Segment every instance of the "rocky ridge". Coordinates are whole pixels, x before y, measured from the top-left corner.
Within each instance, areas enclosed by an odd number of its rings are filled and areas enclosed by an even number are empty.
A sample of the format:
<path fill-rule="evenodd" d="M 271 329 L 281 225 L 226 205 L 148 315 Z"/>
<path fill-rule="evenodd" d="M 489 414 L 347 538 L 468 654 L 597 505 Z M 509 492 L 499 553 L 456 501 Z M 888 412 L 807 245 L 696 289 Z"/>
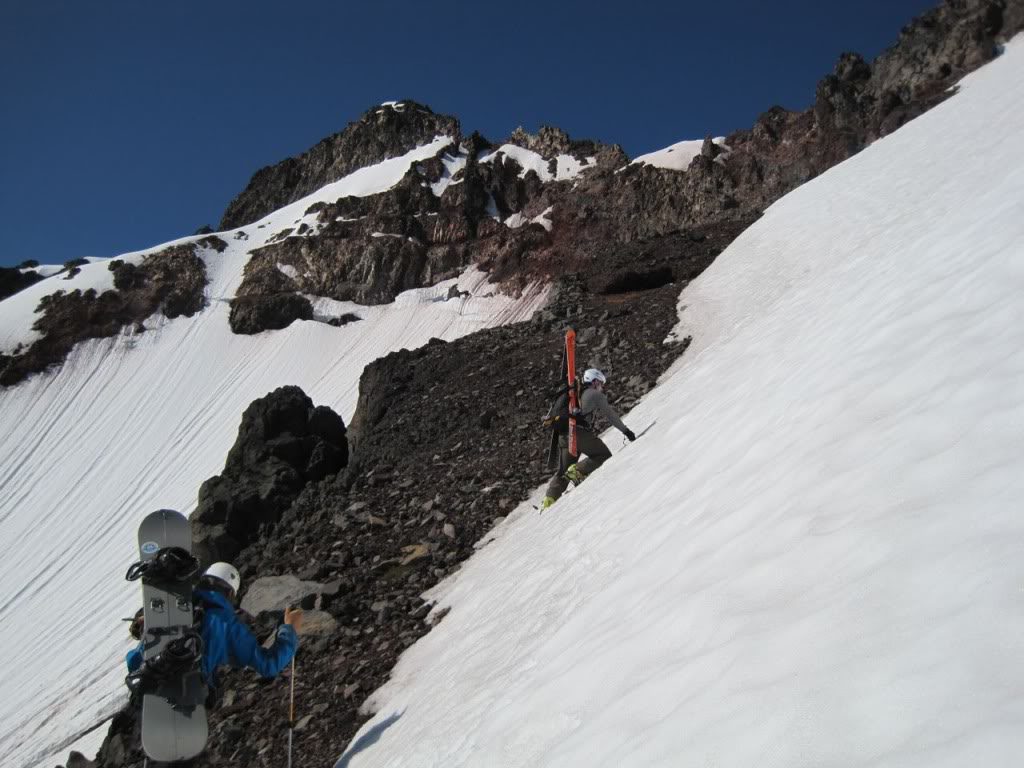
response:
<path fill-rule="evenodd" d="M 320 481 L 344 468 L 348 462 L 349 449 L 344 421 L 329 408 L 315 405 L 298 387 L 285 386 L 251 403 L 243 414 L 236 443 L 229 453 L 222 474 L 210 478 L 199 488 L 198 505 L 191 518 L 195 552 L 206 563 L 234 559 L 241 549 L 253 541 L 264 527 L 273 527 L 307 484 Z"/>
<path fill-rule="evenodd" d="M 390 302 L 401 290 L 430 285 L 475 264 L 512 292 L 537 279 L 549 279 L 584 268 L 592 251 L 613 244 L 657 238 L 686 228 L 756 216 L 776 199 L 835 165 L 947 97 L 958 78 L 998 54 L 998 40 L 1022 28 L 1020 0 L 958 0 L 944 3 L 904 28 L 898 42 L 870 64 L 856 53 L 842 53 L 832 73 L 819 82 L 812 108 L 797 112 L 776 106 L 763 113 L 751 129 L 732 133 L 721 148 L 708 139 L 685 173 L 641 164 L 630 164 L 619 146 L 573 140 L 558 128 L 544 127 L 534 136 L 519 128 L 505 142 L 537 153 L 554 169 L 558 156 L 570 156 L 582 162 L 582 171 L 570 180 L 546 180 L 508 153 L 493 154 L 496 145 L 476 135 L 465 141 L 458 132 L 452 134 L 454 143 L 431 160 L 416 164 L 396 187 L 378 195 L 314 205 L 306 214 L 317 214 L 317 226 L 281 234 L 280 239 L 254 252 L 239 299 L 250 305 L 309 294 L 368 303 Z M 429 190 L 444 179 L 456 146 L 465 162 L 439 196 Z M 278 265 L 292 267 L 293 278 L 281 275 Z M 285 308 L 297 317 L 298 298 Z"/>
<path fill-rule="evenodd" d="M 677 281 L 634 283 L 615 259 L 622 258 L 634 269 L 661 270 L 669 263 L 685 275 L 698 275 L 749 222 L 735 222 L 732 226 L 677 234 L 670 243 L 636 243 L 598 260 L 589 281 L 577 275 L 560 280 L 550 305 L 529 321 L 389 355 L 368 366 L 361 377 L 359 402 L 347 435 L 353 451 L 347 467 L 332 476 L 305 482 L 276 522 L 256 514 L 247 515 L 250 542 L 240 552 L 207 535 L 202 520 L 213 497 L 226 506 L 269 486 L 236 484 L 234 493 L 221 493 L 219 477 L 204 483 L 193 524 L 206 559 L 232 556 L 247 585 L 272 575 L 306 583 L 296 601 L 331 618 L 318 618 L 317 633 L 302 642 L 297 687 L 303 726 L 294 743 L 305 761 L 329 765 L 365 718 L 358 710 L 364 698 L 385 681 L 399 654 L 431 627 L 422 593 L 459 567 L 493 526 L 549 475 L 545 462 L 547 435 L 540 423 L 553 389 L 559 387 L 563 332 L 570 323 L 578 328 L 581 365 L 599 365 L 610 374 L 612 403 L 624 413 L 653 387 L 659 375 L 680 355 L 688 342 L 664 343 L 677 321 L 676 299 L 686 276 Z M 233 702 L 215 713 L 209 748 L 198 765 L 273 765 L 282 760 L 281 704 L 287 700 L 288 680 L 262 681 L 245 671 L 224 676 L 225 699 Z M 275 476 L 277 461 L 250 427 L 290 403 L 312 405 L 294 388 L 284 388 L 250 406 L 230 456 L 264 457 L 247 466 L 261 477 Z M 117 717 L 103 749 L 100 765 L 141 765 L 134 718 L 128 710 Z M 277 623 L 276 607 L 251 617 L 256 631 L 268 636 Z"/>
<path fill-rule="evenodd" d="M 272 574 L 320 585 L 298 599 L 330 616 L 335 625 L 304 642 L 299 655 L 297 752 L 308 762 L 333 763 L 364 719 L 359 704 L 385 679 L 401 651 L 430 629 L 422 594 L 485 542 L 489 528 L 549 476 L 542 463 L 546 435 L 537 426 L 557 377 L 563 329 L 571 323 L 579 331 L 580 363 L 608 370 L 613 404 L 625 413 L 687 345 L 663 343 L 675 323 L 678 292 L 771 202 L 936 103 L 958 76 L 996 55 L 997 41 L 1024 26 L 1024 3 L 951 0 L 905 28 L 898 44 L 870 65 L 847 53 L 819 86 L 814 108 L 798 113 L 773 107 L 749 130 L 730 135 L 722 153 L 708 141 L 685 174 L 644 166 L 594 168 L 572 183 L 542 181 L 506 159 L 490 171 L 468 161 L 458 195 L 463 207 L 447 206 L 456 232 L 474 235 L 448 244 L 510 287 L 542 275 L 558 286 L 550 305 L 531 321 L 386 356 L 363 371 L 358 408 L 347 431 L 353 453 L 344 471 L 305 483 L 276 521 L 261 523 L 235 558 L 247 583 Z M 210 746 L 197 765 L 272 765 L 284 759 L 287 680 L 259 681 L 244 671 L 225 677 L 225 706 L 213 714 Z M 412 228 L 427 213 L 443 214 L 443 199 L 433 211 L 401 206 L 398 192 L 336 203 L 324 224 L 354 212 L 371 219 L 348 230 L 362 238 L 388 215 Z M 128 709 L 115 718 L 96 765 L 142 765 L 132 737 L 133 715 Z M 482 191 L 503 202 L 506 212 L 534 219 L 550 207 L 551 230 L 538 223 L 510 229 L 488 217 L 475 219 Z M 294 260 L 312 274 L 316 258 L 330 259 L 330 247 Z M 565 144 L 551 133 L 531 145 L 560 154 Z M 267 610 L 252 619 L 260 632 L 272 631 L 274 616 Z M 412 171 L 428 183 L 441 177 L 429 163 Z M 365 293 L 386 296 L 388 287 L 376 284 Z M 530 147 L 530 137 L 516 136 L 517 145 Z M 418 196 L 411 175 L 405 192 Z"/>
<path fill-rule="evenodd" d="M 16 348 L 11 355 L 0 354 L 0 386 L 16 385 L 30 375 L 60 364 L 75 345 L 84 340 L 113 337 L 128 327 L 135 334 L 145 332 L 144 321 L 158 311 L 170 320 L 179 316 L 191 316 L 203 308 L 205 301 L 203 290 L 207 283 L 205 264 L 198 254 L 200 247 L 221 251 L 227 246 L 218 238 L 212 236 L 197 243 L 173 246 L 145 257 L 139 265 L 119 260 L 110 261 L 108 268 L 113 274 L 113 288 L 99 293 L 93 289 L 67 292 L 59 290 L 42 298 L 37 311 L 40 315 L 32 327 L 43 335 L 25 349 Z"/>
<path fill-rule="evenodd" d="M 458 136 L 462 133 L 456 118 L 437 114 L 411 100 L 381 105 L 369 110 L 358 120 L 350 124 L 342 131 L 323 140 L 305 153 L 257 171 L 247 186 L 229 205 L 220 222 L 220 231 L 233 229 L 250 223 L 360 168 L 375 164 L 387 158 L 401 155 L 440 136 Z"/>

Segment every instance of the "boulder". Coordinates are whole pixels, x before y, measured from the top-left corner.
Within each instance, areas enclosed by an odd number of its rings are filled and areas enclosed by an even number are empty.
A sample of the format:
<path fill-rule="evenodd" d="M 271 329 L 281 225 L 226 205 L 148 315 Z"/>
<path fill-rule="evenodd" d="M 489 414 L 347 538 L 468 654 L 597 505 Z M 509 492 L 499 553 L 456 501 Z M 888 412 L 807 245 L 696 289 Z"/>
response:
<path fill-rule="evenodd" d="M 200 488 L 197 508 L 191 516 L 194 544 L 197 554 L 204 563 L 231 559 L 266 527 L 275 525 L 307 485 L 339 472 L 348 462 L 347 429 L 341 417 L 325 406 L 316 407 L 299 387 L 282 387 L 250 404 L 243 415 L 235 443 L 229 453 L 222 474 L 207 479 Z"/>
<path fill-rule="evenodd" d="M 297 320 L 311 320 L 313 316 L 312 304 L 305 297 L 295 293 L 278 293 L 269 295 L 239 296 L 232 299 L 229 320 L 230 327 L 235 334 L 250 335 L 267 330 L 279 330 L 287 327 Z"/>
<path fill-rule="evenodd" d="M 93 761 L 88 759 L 81 753 L 76 751 L 72 751 L 69 756 L 67 761 L 66 768 L 96 768 L 96 763 Z"/>
<path fill-rule="evenodd" d="M 256 580 L 249 586 L 241 603 L 241 609 L 254 616 L 266 611 L 280 611 L 290 607 L 294 607 L 324 594 L 332 595 L 338 592 L 338 584 L 325 584 L 309 581 L 303 581 L 293 575 L 263 577 Z M 317 619 L 319 626 L 326 623 Z M 316 610 L 309 613 L 322 613 Z"/>
<path fill-rule="evenodd" d="M 339 625 L 337 620 L 330 613 L 320 610 L 306 610 L 303 615 L 302 624 L 300 635 L 304 637 L 328 637 L 336 633 Z"/>

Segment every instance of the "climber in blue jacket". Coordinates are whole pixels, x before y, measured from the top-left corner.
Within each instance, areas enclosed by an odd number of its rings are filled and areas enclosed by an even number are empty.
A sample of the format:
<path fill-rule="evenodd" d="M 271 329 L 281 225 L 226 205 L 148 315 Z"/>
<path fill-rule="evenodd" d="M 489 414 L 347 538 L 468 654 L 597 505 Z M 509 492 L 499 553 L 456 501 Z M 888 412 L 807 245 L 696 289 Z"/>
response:
<path fill-rule="evenodd" d="M 207 569 L 194 593 L 197 604 L 201 604 L 203 611 L 201 630 L 203 645 L 201 665 L 204 680 L 211 690 L 217 688 L 216 672 L 219 666 L 248 667 L 265 677 L 274 677 L 288 665 L 297 650 L 298 640 L 297 633 L 301 627 L 302 611 L 298 609 L 285 609 L 284 622 L 278 629 L 274 643 L 270 648 L 263 648 L 250 629 L 237 618 L 233 604 L 240 585 L 240 575 L 236 568 L 226 562 L 217 562 Z M 143 662 L 143 645 L 141 644 L 127 654 L 126 661 L 130 673 L 139 669 Z M 133 624 L 132 635 L 142 639 L 141 611 Z"/>

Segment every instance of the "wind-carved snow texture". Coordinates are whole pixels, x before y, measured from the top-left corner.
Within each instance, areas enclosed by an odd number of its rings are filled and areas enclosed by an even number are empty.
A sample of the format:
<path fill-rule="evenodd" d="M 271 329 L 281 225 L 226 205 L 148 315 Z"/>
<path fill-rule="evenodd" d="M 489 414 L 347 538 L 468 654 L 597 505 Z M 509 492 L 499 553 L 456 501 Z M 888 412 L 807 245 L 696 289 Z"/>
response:
<path fill-rule="evenodd" d="M 635 430 L 655 426 L 542 516 L 524 503 L 461 570 L 433 593 L 450 614 L 401 658 L 391 681 L 370 699 L 376 712 L 340 762 L 350 768 L 434 766 L 700 766 L 790 768 L 805 766 L 1017 767 L 1024 752 L 1024 514 L 1024 95 L 1024 40 L 1017 39 L 998 60 L 964 80 L 960 94 L 778 202 L 682 293 L 680 334 L 694 334 L 692 348 L 626 421 Z"/>
<path fill-rule="evenodd" d="M 59 372 L 35 376 L 0 395 L 0 601 L 0 643 L 6 668 L 0 682 L 0 765 L 49 767 L 66 758 L 66 741 L 107 716 L 125 700 L 123 657 L 131 644 L 120 618 L 133 615 L 139 599 L 138 585 L 123 581 L 127 566 L 136 556 L 135 530 L 142 516 L 158 508 L 194 509 L 200 483 L 221 470 L 246 405 L 281 385 L 299 384 L 317 404 L 328 405 L 349 422 L 355 407 L 360 376 L 366 364 L 396 349 L 420 347 L 433 337 L 451 340 L 485 327 L 527 319 L 546 299 L 546 290 L 534 287 L 517 300 L 496 293 L 484 274 L 471 268 L 459 278 L 400 294 L 393 304 L 365 307 L 348 302 L 317 301 L 318 316 L 358 315 L 361 321 L 336 328 L 320 322 L 297 322 L 283 330 L 248 336 L 233 335 L 228 324 L 229 303 L 240 283 L 249 252 L 300 217 L 313 202 L 382 191 L 396 184 L 413 163 L 433 156 L 451 140 L 440 136 L 431 144 L 357 172 L 242 229 L 219 234 L 229 247 L 221 254 L 202 251 L 211 283 L 205 289 L 210 306 L 192 318 L 149 317 L 146 333 L 86 342 L 75 348 Z M 29 338 L 38 298 L 54 291 L 113 285 L 105 260 L 84 266 L 75 280 L 47 279 L 0 303 L 0 342 L 5 348 Z M 164 246 L 118 257 L 136 262 Z M 451 287 L 469 294 L 446 302 Z M 96 749 L 102 730 L 88 743 Z"/>

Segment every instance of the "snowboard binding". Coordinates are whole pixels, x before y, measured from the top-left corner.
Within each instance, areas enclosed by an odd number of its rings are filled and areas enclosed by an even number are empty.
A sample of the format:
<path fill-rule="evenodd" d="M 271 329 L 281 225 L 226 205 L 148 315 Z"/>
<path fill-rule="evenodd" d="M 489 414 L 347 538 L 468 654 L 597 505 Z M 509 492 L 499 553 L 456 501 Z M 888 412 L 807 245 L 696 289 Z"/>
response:
<path fill-rule="evenodd" d="M 155 692 L 161 683 L 180 678 L 198 668 L 203 649 L 203 642 L 199 633 L 193 631 L 168 643 L 159 654 L 143 662 L 139 669 L 127 676 L 125 682 L 133 697 L 138 694 Z"/>
<path fill-rule="evenodd" d="M 145 582 L 155 583 L 160 582 L 185 582 L 193 580 L 198 575 L 200 568 L 199 560 L 182 547 L 167 547 L 158 550 L 150 559 L 137 561 L 130 566 L 125 577 L 127 581 L 135 581 L 141 579 Z"/>

